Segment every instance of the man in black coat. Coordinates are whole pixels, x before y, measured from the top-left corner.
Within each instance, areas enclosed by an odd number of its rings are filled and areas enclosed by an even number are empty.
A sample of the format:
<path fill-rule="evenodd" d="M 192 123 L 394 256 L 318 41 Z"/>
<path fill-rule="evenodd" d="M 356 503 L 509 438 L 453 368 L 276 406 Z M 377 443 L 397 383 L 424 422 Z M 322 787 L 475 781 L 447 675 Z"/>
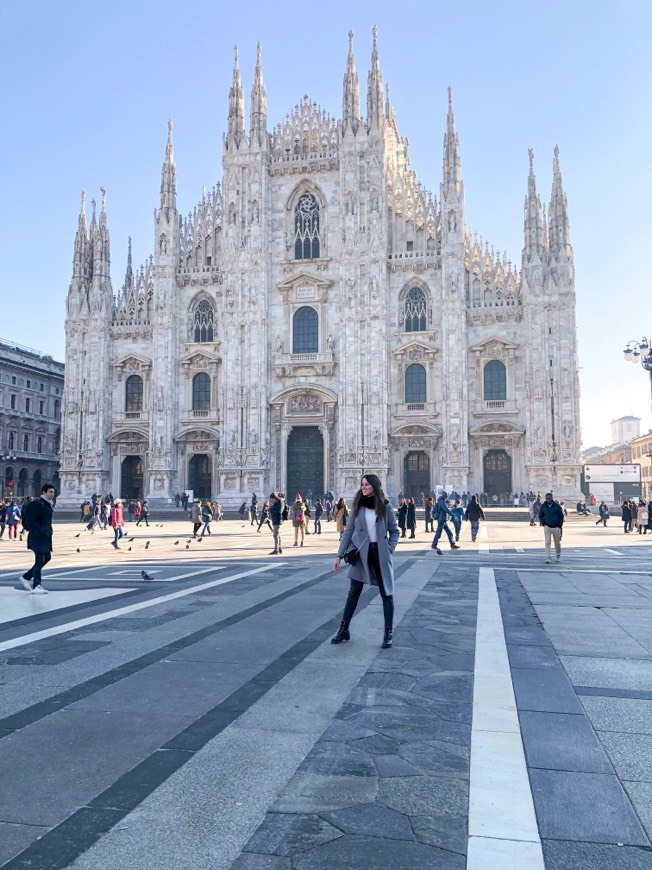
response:
<path fill-rule="evenodd" d="M 564 519 L 564 513 L 559 503 L 554 501 L 552 493 L 546 493 L 545 499 L 540 508 L 539 517 L 541 524 L 544 528 L 544 534 L 546 557 L 546 563 L 550 563 L 551 559 L 551 538 L 554 542 L 556 559 L 559 563 L 561 552 L 561 536 Z"/>
<path fill-rule="evenodd" d="M 34 566 L 18 578 L 21 584 L 27 591 L 38 594 L 46 594 L 47 590 L 42 587 L 41 574 L 42 568 L 51 560 L 53 531 L 52 522 L 55 491 L 53 484 L 47 483 L 41 487 L 41 496 L 31 504 L 27 521 L 29 527 L 28 532 L 27 547 L 34 552 L 35 556 Z"/>

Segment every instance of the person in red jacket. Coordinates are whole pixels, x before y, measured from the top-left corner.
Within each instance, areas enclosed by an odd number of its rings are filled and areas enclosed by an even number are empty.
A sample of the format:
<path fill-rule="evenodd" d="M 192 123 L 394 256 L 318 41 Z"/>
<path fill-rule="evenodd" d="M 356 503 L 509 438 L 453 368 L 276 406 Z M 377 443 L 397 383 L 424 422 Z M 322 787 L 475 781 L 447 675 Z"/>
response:
<path fill-rule="evenodd" d="M 110 521 L 114 531 L 114 539 L 112 543 L 115 549 L 120 549 L 118 541 L 124 536 L 124 530 L 123 503 L 121 499 L 116 499 L 113 503 L 110 516 Z"/>

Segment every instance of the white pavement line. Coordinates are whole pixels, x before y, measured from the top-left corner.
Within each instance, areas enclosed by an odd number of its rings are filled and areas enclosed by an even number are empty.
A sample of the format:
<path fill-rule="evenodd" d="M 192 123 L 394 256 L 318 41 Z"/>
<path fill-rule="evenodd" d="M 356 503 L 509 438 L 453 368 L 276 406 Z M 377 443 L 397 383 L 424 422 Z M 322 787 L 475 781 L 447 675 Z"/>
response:
<path fill-rule="evenodd" d="M 521 547 L 515 547 L 516 552 L 520 554 L 524 554 L 525 553 L 525 549 Z"/>
<path fill-rule="evenodd" d="M 12 639 L 0 643 L 0 652 L 28 644 L 41 639 L 64 633 L 128 613 L 134 612 L 221 585 L 237 579 L 270 570 L 285 563 L 276 563 L 229 576 L 161 596 L 96 615 Z M 213 568 L 178 576 L 173 579 L 180 579 L 214 570 Z"/>
<path fill-rule="evenodd" d="M 482 546 L 478 548 L 478 553 L 481 555 L 489 555 L 490 553 L 490 548 L 487 544 L 487 546 Z"/>
<path fill-rule="evenodd" d="M 499 600 L 493 569 L 480 568 L 475 662 L 469 798 L 469 812 L 467 870 L 545 870 L 541 845 L 524 753 L 507 652 Z"/>
<path fill-rule="evenodd" d="M 623 554 L 615 550 L 606 548 L 603 551 L 612 555 L 622 556 Z"/>
<path fill-rule="evenodd" d="M 130 592 L 133 587 L 124 587 L 118 588 L 112 587 L 90 588 L 68 591 L 50 591 L 49 595 L 33 595 L 22 589 L 18 590 L 11 587 L 0 588 L 0 624 L 31 617 L 45 613 L 53 613 L 60 609 L 80 604 L 98 602 L 104 599 Z"/>

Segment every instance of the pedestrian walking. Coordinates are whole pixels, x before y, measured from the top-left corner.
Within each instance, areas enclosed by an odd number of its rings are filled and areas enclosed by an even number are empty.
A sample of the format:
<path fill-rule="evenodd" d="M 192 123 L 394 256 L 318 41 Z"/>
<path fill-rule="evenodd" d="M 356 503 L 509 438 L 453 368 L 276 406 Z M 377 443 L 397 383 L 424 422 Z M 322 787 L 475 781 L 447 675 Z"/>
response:
<path fill-rule="evenodd" d="M 596 526 L 602 523 L 605 528 L 607 526 L 607 522 L 609 518 L 609 510 L 604 500 L 602 500 L 599 506 L 599 517 L 596 522 Z"/>
<path fill-rule="evenodd" d="M 40 497 L 31 502 L 25 511 L 24 522 L 24 527 L 28 533 L 27 546 L 34 554 L 34 564 L 30 569 L 19 577 L 20 583 L 26 590 L 36 594 L 47 594 L 47 590 L 42 585 L 42 568 L 50 561 L 53 548 L 53 527 L 52 522 L 55 493 L 54 484 L 46 483 L 41 488 Z"/>
<path fill-rule="evenodd" d="M 144 521 L 145 525 L 149 528 L 148 516 L 149 518 L 149 506 L 147 501 L 145 499 L 140 507 L 140 513 L 137 517 L 136 526 L 138 526 Z"/>
<path fill-rule="evenodd" d="M 314 510 L 314 534 L 321 534 L 321 519 L 324 509 L 321 500 L 317 499 L 315 503 Z"/>
<path fill-rule="evenodd" d="M 179 492 L 177 492 L 174 497 L 175 505 L 178 509 L 181 502 L 181 496 Z"/>
<path fill-rule="evenodd" d="M 116 499 L 113 503 L 110 516 L 110 522 L 114 532 L 114 539 L 112 543 L 115 549 L 120 549 L 119 542 L 124 535 L 124 527 L 123 504 L 122 499 Z"/>
<path fill-rule="evenodd" d="M 0 500 L 0 540 L 4 539 L 3 538 L 6 526 L 6 512 L 7 506 L 5 500 Z"/>
<path fill-rule="evenodd" d="M 137 526 L 140 524 L 140 520 L 142 513 L 142 506 L 140 500 L 136 500 L 134 507 L 134 511 L 133 520 L 134 518 Z"/>
<path fill-rule="evenodd" d="M 259 534 L 263 525 L 267 525 L 273 533 L 273 526 L 271 522 L 270 515 L 270 503 L 267 499 L 263 504 L 260 520 L 257 530 Z"/>
<path fill-rule="evenodd" d="M 341 539 L 347 524 L 349 514 L 349 510 L 345 498 L 341 497 L 336 504 L 335 513 L 336 529 Z"/>
<path fill-rule="evenodd" d="M 539 518 L 541 524 L 544 528 L 544 537 L 546 557 L 546 563 L 549 564 L 551 560 L 551 538 L 554 542 L 555 552 L 555 558 L 558 563 L 561 557 L 561 537 L 564 520 L 564 514 L 560 505 L 553 500 L 552 493 L 546 493 L 545 499 L 540 509 Z"/>
<path fill-rule="evenodd" d="M 541 500 L 538 495 L 534 500 L 530 502 L 529 506 L 530 522 L 530 526 L 535 526 L 539 520 L 541 505 Z"/>
<path fill-rule="evenodd" d="M 128 514 L 129 522 L 133 522 L 135 514 L 135 504 L 133 500 L 130 500 L 127 506 L 127 510 Z"/>
<path fill-rule="evenodd" d="M 425 522 L 425 533 L 434 532 L 433 512 L 434 504 L 432 497 L 426 497 L 424 502 Z"/>
<path fill-rule="evenodd" d="M 221 504 L 217 501 L 214 505 L 214 519 L 217 521 L 221 521 L 223 518 L 223 512 Z"/>
<path fill-rule="evenodd" d="M 303 547 L 304 543 L 306 520 L 306 505 L 300 493 L 297 493 L 293 504 L 290 511 L 290 516 L 294 529 L 294 542 L 293 547 L 299 546 Z M 299 544 L 299 536 L 301 539 Z"/>
<path fill-rule="evenodd" d="M 415 539 L 416 521 L 416 505 L 413 498 L 408 498 L 407 503 L 406 528 L 410 531 L 410 539 Z"/>
<path fill-rule="evenodd" d="M 448 518 L 454 516 L 447 504 L 447 493 L 443 490 L 437 500 L 435 508 L 435 515 L 437 522 L 437 527 L 431 547 L 436 551 L 438 555 L 442 554 L 438 546 L 439 541 L 443 531 L 447 535 L 451 549 L 460 549 L 459 545 L 456 544 L 448 524 Z"/>
<path fill-rule="evenodd" d="M 624 525 L 624 533 L 630 533 L 632 526 L 632 515 L 631 510 L 627 501 L 624 501 L 621 508 L 622 516 L 622 521 Z"/>
<path fill-rule="evenodd" d="M 274 550 L 269 554 L 282 554 L 282 546 L 280 530 L 283 520 L 282 518 L 284 507 L 283 501 L 276 493 L 272 492 L 269 497 L 270 505 L 270 518 L 272 525 L 272 530 L 274 542 Z"/>
<path fill-rule="evenodd" d="M 394 588 L 393 554 L 399 540 L 399 531 L 394 511 L 384 494 L 380 480 L 375 474 L 367 474 L 361 480 L 361 486 L 354 498 L 353 507 L 339 545 L 334 565 L 335 573 L 339 573 L 341 560 L 350 549 L 358 550 L 358 557 L 349 567 L 350 586 L 339 630 L 331 640 L 334 645 L 350 640 L 349 626 L 365 584 L 377 586 L 382 599 L 384 618 L 384 629 L 382 648 L 390 648 L 393 642 Z"/>
<path fill-rule="evenodd" d="M 187 492 L 184 491 L 181 495 L 181 501 L 182 509 L 186 512 L 188 507 L 189 499 Z"/>
<path fill-rule="evenodd" d="M 460 500 L 456 500 L 451 511 L 455 534 L 455 542 L 459 541 L 462 523 L 464 519 L 464 509 L 461 504 Z"/>
<path fill-rule="evenodd" d="M 210 536 L 211 532 L 210 524 L 213 518 L 214 514 L 210 500 L 206 500 L 201 507 L 201 520 L 204 525 L 199 537 L 202 537 L 206 534 Z"/>
<path fill-rule="evenodd" d="M 311 535 L 309 528 L 311 517 L 311 513 L 310 500 L 306 499 L 304 502 L 305 506 L 305 514 L 304 519 L 305 535 Z"/>
<path fill-rule="evenodd" d="M 326 513 L 326 518 L 327 522 L 331 522 L 332 518 L 333 504 L 332 500 L 327 497 L 324 504 Z"/>
<path fill-rule="evenodd" d="M 193 525 L 193 538 L 197 538 L 197 533 L 202 524 L 201 519 L 201 506 L 202 508 L 201 500 L 197 499 L 193 504 L 190 513 L 190 520 Z"/>
<path fill-rule="evenodd" d="M 649 513 L 647 504 L 643 501 L 639 503 L 637 516 L 638 524 L 638 534 L 646 534 L 649 520 Z"/>
<path fill-rule="evenodd" d="M 107 501 L 103 501 L 101 506 L 100 517 L 100 521 L 102 530 L 106 530 L 109 523 L 110 511 L 110 505 Z"/>
<path fill-rule="evenodd" d="M 473 495 L 470 502 L 468 504 L 465 513 L 465 518 L 470 522 L 471 528 L 472 542 L 476 541 L 479 531 L 480 520 L 485 520 L 485 516 L 482 508 L 478 502 L 477 495 Z"/>
<path fill-rule="evenodd" d="M 402 498 L 398 510 L 398 526 L 400 529 L 400 537 L 405 539 L 406 535 L 407 519 L 408 509 L 407 500 L 404 498 Z"/>
<path fill-rule="evenodd" d="M 246 499 L 241 505 L 239 509 L 238 508 L 238 512 L 243 522 L 248 515 L 248 509 Z"/>
<path fill-rule="evenodd" d="M 21 515 L 20 510 L 14 499 L 11 499 L 6 509 L 6 524 L 8 531 L 8 539 L 17 539 L 17 530 Z"/>

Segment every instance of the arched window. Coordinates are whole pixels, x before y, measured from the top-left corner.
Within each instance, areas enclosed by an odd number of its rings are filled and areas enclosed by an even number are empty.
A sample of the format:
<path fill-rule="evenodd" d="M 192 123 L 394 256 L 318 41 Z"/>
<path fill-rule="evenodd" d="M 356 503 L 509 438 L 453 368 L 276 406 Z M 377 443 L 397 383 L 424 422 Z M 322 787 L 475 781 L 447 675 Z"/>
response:
<path fill-rule="evenodd" d="M 7 446 L 9 451 L 13 451 L 15 448 L 15 433 L 13 432 L 9 432 L 8 435 L 8 441 Z"/>
<path fill-rule="evenodd" d="M 484 400 L 506 400 L 506 370 L 504 364 L 498 360 L 492 360 L 484 366 Z"/>
<path fill-rule="evenodd" d="M 141 412 L 143 409 L 143 381 L 141 376 L 137 375 L 132 375 L 127 378 L 125 389 L 125 409 L 127 413 Z"/>
<path fill-rule="evenodd" d="M 41 454 L 43 451 L 43 438 L 40 434 L 37 438 L 37 453 Z"/>
<path fill-rule="evenodd" d="M 192 388 L 192 411 L 206 411 L 210 409 L 211 405 L 211 380 L 209 374 L 202 372 L 193 377 Z"/>
<path fill-rule="evenodd" d="M 295 210 L 295 248 L 294 259 L 300 260 L 320 258 L 320 209 L 316 198 L 312 193 L 305 191 L 299 198 Z"/>
<path fill-rule="evenodd" d="M 214 339 L 214 314 L 213 307 L 207 299 L 202 299 L 195 308 L 194 317 L 194 341 L 198 343 L 205 342 L 212 342 Z"/>
<path fill-rule="evenodd" d="M 292 352 L 296 354 L 311 353 L 317 353 L 319 349 L 318 332 L 318 315 L 316 310 L 309 306 L 304 306 L 296 311 L 293 320 L 293 348 Z"/>
<path fill-rule="evenodd" d="M 60 409 L 61 403 L 59 399 L 56 399 L 54 403 L 54 415 L 55 419 L 59 419 L 60 417 Z"/>
<path fill-rule="evenodd" d="M 426 402 L 426 372 L 424 366 L 417 364 L 412 364 L 406 369 L 405 376 L 405 402 L 408 404 L 422 404 Z"/>
<path fill-rule="evenodd" d="M 24 452 L 29 452 L 30 450 L 30 437 L 28 433 L 24 433 L 23 436 L 23 448 L 22 448 Z"/>
<path fill-rule="evenodd" d="M 426 330 L 427 311 L 426 296 L 423 290 L 418 287 L 413 287 L 409 290 L 405 299 L 404 310 L 404 328 L 406 332 L 418 332 Z"/>

